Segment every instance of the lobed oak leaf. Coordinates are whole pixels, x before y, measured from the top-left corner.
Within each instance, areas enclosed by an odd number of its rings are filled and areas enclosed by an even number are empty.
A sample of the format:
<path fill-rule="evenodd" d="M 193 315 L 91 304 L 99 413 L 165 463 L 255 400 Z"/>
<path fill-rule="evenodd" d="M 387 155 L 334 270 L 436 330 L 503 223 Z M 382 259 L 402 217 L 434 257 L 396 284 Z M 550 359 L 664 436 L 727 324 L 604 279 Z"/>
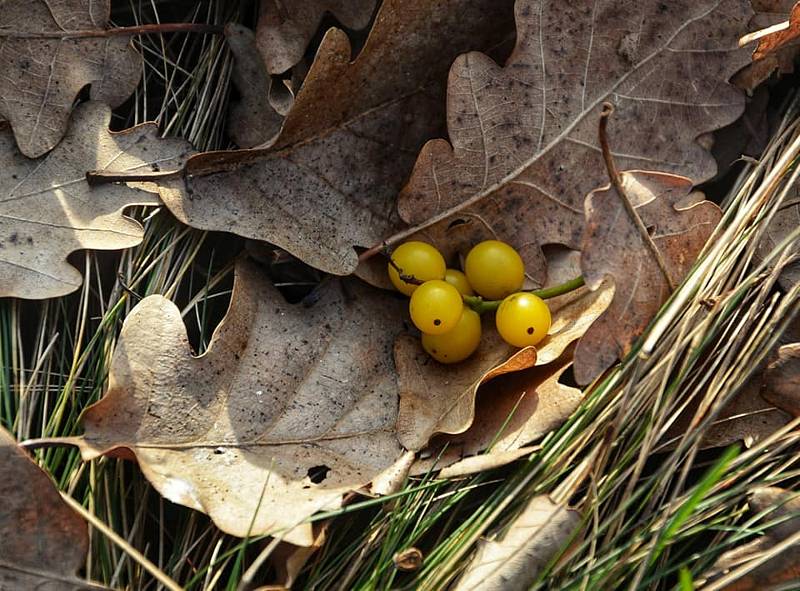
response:
<path fill-rule="evenodd" d="M 800 367 L 800 343 L 791 343 L 780 347 L 777 352 L 777 358 L 769 364 L 764 374 L 764 382 L 761 394 L 766 400 L 795 417 L 800 417 Z"/>
<path fill-rule="evenodd" d="M 751 92 L 758 86 L 769 78 L 776 70 L 781 74 L 787 74 L 794 71 L 794 60 L 797 54 L 798 44 L 797 40 L 793 40 L 759 56 L 753 55 L 752 62 L 745 67 L 732 78 L 732 82 L 739 88 Z M 755 13 L 748 26 L 748 30 L 756 32 L 744 36 L 739 42 L 742 46 L 758 39 L 763 30 L 770 30 L 779 25 L 787 23 L 795 4 L 795 0 L 752 0 L 752 7 Z"/>
<path fill-rule="evenodd" d="M 78 578 L 75 574 L 84 566 L 89 543 L 86 523 L 64 503 L 50 478 L 21 450 L 8 432 L 0 427 L 0 498 L 2 502 L 0 509 L 0 589 L 16 590 L 43 589 L 62 591 L 80 591 L 100 588 Z"/>
<path fill-rule="evenodd" d="M 539 365 L 545 365 L 558 359 L 570 344 L 578 340 L 607 307 L 613 290 L 606 288 L 592 293 L 582 289 L 582 296 L 569 300 L 560 308 L 552 308 L 553 321 L 548 336 L 538 346 L 517 350 L 504 342 L 495 329 L 493 317 L 484 319 L 483 337 L 478 349 L 468 360 L 454 365 L 442 365 L 432 360 L 422 348 L 417 339 L 405 335 L 399 338 L 395 348 L 395 359 L 400 379 L 401 400 L 398 421 L 398 435 L 402 444 L 408 449 L 422 449 L 435 433 L 455 434 L 464 432 L 472 425 L 475 418 L 475 398 L 479 387 L 497 376 Z M 487 436 L 494 436 L 496 430 Z"/>
<path fill-rule="evenodd" d="M 82 284 L 82 275 L 65 260 L 69 254 L 80 249 L 119 249 L 133 246 L 142 241 L 143 229 L 138 223 L 121 215 L 127 206 L 160 203 L 155 186 L 149 183 L 111 184 L 91 188 L 84 177 L 89 170 L 125 173 L 149 172 L 153 169 L 181 168 L 190 150 L 186 142 L 176 139 L 159 139 L 156 124 L 145 124 L 120 132 L 109 132 L 108 127 L 112 113 L 106 105 L 90 101 L 76 108 L 71 124 L 64 138 L 50 154 L 38 160 L 30 160 L 18 152 L 10 131 L 0 129 L 0 167 L 4 172 L 0 182 L 0 298 L 8 296 L 37 299 L 60 296 L 72 292 Z"/>
<path fill-rule="evenodd" d="M 396 334 L 402 329 L 401 302 L 390 300 L 376 290 L 356 283 L 334 284 L 312 308 L 288 304 L 252 262 L 237 263 L 234 291 L 228 313 L 214 334 L 207 352 L 198 358 L 191 355 L 183 322 L 176 306 L 161 296 L 146 297 L 127 317 L 112 360 L 107 395 L 83 414 L 84 435 L 76 442 L 86 460 L 122 447 L 133 452 L 149 482 L 166 498 L 207 513 L 222 530 L 237 536 L 275 534 L 296 545 L 311 546 L 315 540 L 308 518 L 317 511 L 341 506 L 343 493 L 360 488 L 390 469 L 405 456 L 395 434 L 398 390 L 391 351 Z"/>
<path fill-rule="evenodd" d="M 509 242 L 522 253 L 529 275 L 541 285 L 547 277 L 541 245 L 555 243 L 579 250 L 584 227 L 583 198 L 606 179 L 597 136 L 598 107 L 605 101 L 615 104 L 617 117 L 610 141 L 621 169 L 645 167 L 684 174 L 698 184 L 715 174 L 714 158 L 694 140 L 700 135 L 729 124 L 741 115 L 744 103 L 742 93 L 725 82 L 747 62 L 747 53 L 736 47 L 736 39 L 746 28 L 751 9 L 747 0 L 712 0 L 665 2 L 653 0 L 576 1 L 568 3 L 522 0 L 516 3 L 517 45 L 503 68 L 481 53 L 462 54 L 454 63 L 449 74 L 447 117 L 450 141 L 432 140 L 421 151 L 412 175 L 398 200 L 400 216 L 413 226 L 385 240 L 391 245 L 419 231 L 448 254 L 492 236 Z"/>
<path fill-rule="evenodd" d="M 770 589 L 788 589 L 800 579 L 800 544 L 796 543 L 788 546 L 778 553 L 724 584 L 720 581 L 724 576 L 769 552 L 777 545 L 800 535 L 800 492 L 774 487 L 766 487 L 755 490 L 748 502 L 750 510 L 757 514 L 765 514 L 764 521 L 777 523 L 766 530 L 764 535 L 752 541 L 739 546 L 722 554 L 701 583 L 717 582 L 717 588 L 727 591 L 760 591 Z"/>
<path fill-rule="evenodd" d="M 240 94 L 240 99 L 230 107 L 227 129 L 229 134 L 239 147 L 253 147 L 270 141 L 279 131 L 284 118 L 269 101 L 274 82 L 266 70 L 256 46 L 256 40 L 252 31 L 236 23 L 228 23 L 224 30 L 227 44 L 234 57 L 234 65 L 232 73 L 232 80 Z"/>
<path fill-rule="evenodd" d="M 580 513 L 554 501 L 545 494 L 530 499 L 520 514 L 508 525 L 505 533 L 497 540 L 484 541 L 466 567 L 465 571 L 454 587 L 454 591 L 521 591 L 529 588 L 539 573 L 571 540 L 581 523 Z"/>
<path fill-rule="evenodd" d="M 184 223 L 206 229 L 220 229 L 275 244 L 322 271 L 342 275 L 352 273 L 358 265 L 354 246 L 371 246 L 396 225 L 395 197 L 413 165 L 414 156 L 421 145 L 438 128 L 441 117 L 440 79 L 454 56 L 468 48 L 491 46 L 503 37 L 512 0 L 387 0 L 382 6 L 365 46 L 354 61 L 350 62 L 351 48 L 346 35 L 338 29 L 328 30 L 277 139 L 267 149 L 220 152 L 195 156 L 187 163 L 186 178 L 162 184 L 163 201 Z"/>
<path fill-rule="evenodd" d="M 280 74 L 297 64 L 303 56 L 311 39 L 316 32 L 325 14 L 330 12 L 343 26 L 356 30 L 365 28 L 369 23 L 375 8 L 376 0 L 306 0 L 302 2 L 287 2 L 280 0 L 261 0 L 257 28 L 257 40 L 259 49 L 269 74 Z"/>
<path fill-rule="evenodd" d="M 800 192 L 795 188 L 791 188 L 783 204 L 774 214 L 769 222 L 758 246 L 758 255 L 763 258 L 767 258 L 773 250 L 777 248 L 796 231 L 800 217 Z M 792 261 L 784 266 L 777 280 L 779 285 L 787 291 L 793 288 L 800 280 L 800 262 Z"/>
<path fill-rule="evenodd" d="M 615 288 L 614 296 L 608 308 L 583 335 L 575 353 L 575 378 L 580 385 L 587 384 L 616 361 L 627 355 L 636 339 L 644 330 L 677 285 L 687 273 L 721 218 L 721 211 L 715 204 L 704 200 L 701 193 L 692 193 L 692 180 L 680 176 L 652 171 L 628 171 L 620 173 L 622 187 L 648 233 L 647 239 L 627 213 L 622 197 L 610 186 L 595 190 L 586 197 L 586 231 L 583 244 L 581 263 L 587 286 L 595 290 L 609 279 L 613 280 Z"/>
<path fill-rule="evenodd" d="M 563 424 L 578 407 L 583 397 L 582 390 L 560 383 L 560 378 L 571 367 L 572 352 L 569 348 L 556 361 L 500 376 L 479 388 L 475 402 L 475 419 L 464 433 L 436 437 L 426 451 L 430 458 L 418 460 L 411 470 L 414 474 L 424 473 L 431 469 L 441 469 L 440 477 L 451 477 L 456 474 L 472 473 L 502 466 L 532 452 L 530 444 Z"/>
<path fill-rule="evenodd" d="M 4 0 L 0 13 L 0 61 L 5 69 L 0 82 L 0 118 L 8 119 L 20 150 L 27 157 L 35 158 L 52 149 L 66 132 L 69 117 L 78 94 L 85 86 L 90 85 L 91 98 L 114 107 L 125 101 L 135 89 L 141 75 L 141 58 L 133 49 L 129 36 L 109 35 L 110 0 L 61 0 L 55 3 L 44 0 Z"/>

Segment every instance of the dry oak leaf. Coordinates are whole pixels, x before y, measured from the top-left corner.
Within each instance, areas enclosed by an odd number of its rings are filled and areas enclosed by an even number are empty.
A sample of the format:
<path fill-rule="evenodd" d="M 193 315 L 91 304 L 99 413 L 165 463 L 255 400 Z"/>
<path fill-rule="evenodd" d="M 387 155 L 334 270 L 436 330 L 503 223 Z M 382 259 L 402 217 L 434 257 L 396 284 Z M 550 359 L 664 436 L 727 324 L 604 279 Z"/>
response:
<path fill-rule="evenodd" d="M 744 105 L 742 93 L 725 82 L 748 61 L 748 54 L 737 47 L 737 38 L 746 28 L 751 11 L 747 0 L 626 0 L 557 2 L 521 0 L 516 3 L 517 45 L 503 68 L 481 53 L 462 54 L 454 63 L 449 74 L 447 118 L 450 141 L 431 140 L 420 153 L 413 174 L 397 201 L 401 217 L 413 227 L 387 239 L 391 245 L 420 230 L 448 255 L 488 237 L 500 237 L 521 251 L 529 273 L 541 285 L 546 279 L 546 267 L 540 245 L 558 243 L 579 250 L 584 227 L 583 200 L 587 193 L 607 181 L 596 132 L 600 105 L 608 100 L 617 107 L 610 142 L 620 169 L 652 168 L 684 174 L 698 184 L 715 174 L 714 158 L 694 140 L 700 135 L 729 124 L 741 115 Z"/>
<path fill-rule="evenodd" d="M 615 286 L 614 298 L 608 308 L 584 334 L 575 351 L 575 378 L 580 385 L 587 384 L 615 362 L 629 353 L 633 344 L 689 270 L 721 218 L 721 210 L 700 193 L 692 193 L 692 181 L 684 177 L 652 171 L 628 171 L 620 173 L 623 189 L 647 230 L 648 238 L 643 237 L 636 224 L 627 213 L 621 196 L 610 185 L 594 191 L 586 197 L 586 232 L 583 244 L 581 263 L 587 286 L 595 290 L 610 278 Z M 665 266 L 662 270 L 654 250 Z"/>
<path fill-rule="evenodd" d="M 345 27 L 357 30 L 365 28 L 369 23 L 375 8 L 376 0 L 306 0 L 302 2 L 279 0 L 261 0 L 256 32 L 258 46 L 268 72 L 272 74 L 280 74 L 291 68 L 301 60 L 311 39 L 320 25 L 325 13 L 331 13 Z"/>
<path fill-rule="evenodd" d="M 241 261 L 237 264 L 234 291 L 228 313 L 214 334 L 207 352 L 199 357 L 192 356 L 180 312 L 174 304 L 159 295 L 146 298 L 127 317 L 111 363 L 109 393 L 83 414 L 84 436 L 75 442 L 87 460 L 121 447 L 133 451 L 145 476 L 164 497 L 208 514 L 221 529 L 236 536 L 275 534 L 296 545 L 311 546 L 315 538 L 307 518 L 318 510 L 340 507 L 343 494 L 369 483 L 402 459 L 403 451 L 395 434 L 398 391 L 391 346 L 402 326 L 401 301 L 388 300 L 380 291 L 357 283 L 332 284 L 313 308 L 288 304 L 253 262 Z"/>
<path fill-rule="evenodd" d="M 754 56 L 753 61 L 735 75 L 731 82 L 739 88 L 751 92 L 759 85 L 768 79 L 776 69 L 781 74 L 787 74 L 794 71 L 794 60 L 797 54 L 799 44 L 796 39 L 757 59 Z M 755 13 L 748 26 L 749 31 L 761 31 L 786 22 L 789 18 L 796 0 L 752 0 L 752 7 Z M 744 36 L 749 38 L 752 34 Z"/>
<path fill-rule="evenodd" d="M 717 581 L 738 567 L 770 551 L 777 545 L 793 537 L 797 540 L 800 533 L 800 492 L 774 487 L 766 487 L 755 490 L 748 502 L 751 512 L 758 514 L 764 513 L 763 522 L 781 521 L 767 529 L 765 535 L 726 552 L 716 562 L 708 574 L 708 579 L 700 584 Z M 724 591 L 768 591 L 772 589 L 789 589 L 785 584 L 800 581 L 800 541 L 787 547 L 781 552 L 720 588 Z"/>
<path fill-rule="evenodd" d="M 354 246 L 371 246 L 396 227 L 395 197 L 411 169 L 420 145 L 440 128 L 443 107 L 440 96 L 443 77 L 452 59 L 465 49 L 492 46 L 500 40 L 510 24 L 512 0 L 388 0 L 383 3 L 365 46 L 353 62 L 347 36 L 339 29 L 328 30 L 276 141 L 268 149 L 221 152 L 199 155 L 187 162 L 187 178 L 163 184 L 162 197 L 169 208 L 186 224 L 206 229 L 219 229 L 275 244 L 320 270 L 341 275 L 352 273 L 358 265 Z"/>
<path fill-rule="evenodd" d="M 62 0 L 55 2 L 44 0 L 4 0 L 0 5 L 0 61 L 3 65 L 3 74 L 0 78 L 0 116 L 10 123 L 21 152 L 31 158 L 40 156 L 54 147 L 66 131 L 69 117 L 78 93 L 89 84 L 91 98 L 115 107 L 125 101 L 135 89 L 141 75 L 141 58 L 131 45 L 129 36 L 106 35 L 109 28 L 110 0 Z"/>
<path fill-rule="evenodd" d="M 765 399 L 777 407 L 789 413 L 795 417 L 800 417 L 800 342 L 782 346 L 778 349 L 777 358 L 768 365 L 764 375 L 764 382 L 761 394 Z"/>
<path fill-rule="evenodd" d="M 752 56 L 753 61 L 761 60 L 769 55 L 778 51 L 786 45 L 795 41 L 800 35 L 800 2 L 796 2 L 792 8 L 788 19 L 756 32 L 747 34 L 740 39 L 740 45 L 746 45 L 754 41 L 758 42 Z"/>
<path fill-rule="evenodd" d="M 796 231 L 800 220 L 800 190 L 793 186 L 787 195 L 786 200 L 774 214 L 768 225 L 758 246 L 758 255 L 765 259 L 788 238 L 792 233 Z M 778 279 L 778 284 L 785 290 L 791 290 L 800 280 L 800 262 L 794 261 L 783 267 Z"/>
<path fill-rule="evenodd" d="M 85 173 L 90 170 L 125 173 L 149 172 L 154 169 L 179 169 L 184 163 L 190 150 L 188 143 L 177 139 L 160 139 L 156 124 L 145 124 L 120 132 L 109 132 L 111 110 L 101 103 L 89 102 L 77 107 L 66 135 L 53 151 L 39 160 L 28 159 L 18 152 L 10 131 L 0 130 L 0 169 L 4 170 L 0 182 L 0 297 L 16 297 L 38 299 L 60 296 L 76 290 L 82 284 L 82 275 L 66 261 L 68 254 L 81 249 L 119 249 L 133 246 L 141 242 L 143 231 L 140 224 L 122 215 L 124 209 L 132 205 L 159 204 L 157 188 L 150 183 L 114 184 L 92 187 L 85 181 Z"/>
<path fill-rule="evenodd" d="M 256 38 L 251 30 L 236 23 L 228 23 L 224 30 L 227 44 L 234 57 L 234 65 L 232 73 L 232 80 L 240 94 L 240 100 L 231 106 L 228 119 L 228 133 L 238 146 L 247 148 L 266 143 L 278 133 L 284 118 L 271 103 L 270 96 L 273 86 L 273 81 L 266 70 L 256 46 Z"/>
<path fill-rule="evenodd" d="M 583 290 L 582 297 L 570 300 L 560 308 L 552 308 L 553 321 L 548 335 L 536 348 L 530 347 L 518 350 L 505 343 L 496 331 L 493 317 L 484 318 L 482 339 L 478 349 L 467 361 L 453 365 L 443 365 L 431 359 L 423 350 L 417 338 L 406 335 L 400 337 L 395 346 L 395 359 L 400 380 L 401 398 L 397 429 L 401 443 L 408 449 L 418 450 L 424 447 L 435 433 L 456 434 L 466 431 L 475 420 L 475 397 L 479 387 L 497 376 L 526 369 L 535 365 L 545 365 L 558 359 L 571 343 L 578 340 L 607 307 L 613 291 L 607 287 L 594 292 Z"/>
<path fill-rule="evenodd" d="M 581 517 L 578 512 L 554 501 L 546 495 L 532 497 L 517 518 L 509 524 L 503 536 L 496 540 L 484 541 L 466 567 L 465 571 L 454 587 L 454 591 L 522 591 L 529 588 L 536 579 L 539 573 L 560 550 L 565 549 L 581 524 Z"/>
<path fill-rule="evenodd" d="M 50 478 L 21 450 L 8 432 L 0 427 L 0 539 L 0 589 L 15 590 L 46 589 L 50 591 L 72 591 L 99 588 L 79 579 L 76 574 L 84 565 L 88 548 L 88 533 L 86 523 L 64 503 Z"/>
<path fill-rule="evenodd" d="M 562 425 L 578 407 L 583 397 L 581 390 L 561 383 L 560 378 L 571 366 L 572 346 L 553 362 L 500 376 L 485 384 L 478 390 L 475 402 L 475 419 L 464 433 L 436 437 L 425 452 L 427 459 L 418 460 L 412 468 L 413 473 L 418 474 L 433 469 L 442 469 L 441 478 L 462 472 L 469 467 L 471 472 L 486 470 L 501 466 L 529 454 L 532 450 L 526 446 Z"/>

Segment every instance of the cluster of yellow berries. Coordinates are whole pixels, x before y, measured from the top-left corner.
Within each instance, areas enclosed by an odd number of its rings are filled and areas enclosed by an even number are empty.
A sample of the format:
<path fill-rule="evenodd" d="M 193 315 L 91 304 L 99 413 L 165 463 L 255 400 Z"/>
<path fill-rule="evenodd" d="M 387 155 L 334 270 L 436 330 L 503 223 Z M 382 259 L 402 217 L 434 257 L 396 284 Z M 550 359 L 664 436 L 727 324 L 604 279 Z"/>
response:
<path fill-rule="evenodd" d="M 519 253 L 508 244 L 494 239 L 476 244 L 465 257 L 464 272 L 447 267 L 443 256 L 436 248 L 426 242 L 410 241 L 402 244 L 392 252 L 388 270 L 390 280 L 397 290 L 411 297 L 409 308 L 412 321 L 422 333 L 422 346 L 428 354 L 441 363 L 455 363 L 465 360 L 478 348 L 481 337 L 481 319 L 473 306 L 479 310 L 496 309 L 495 323 L 500 336 L 511 345 L 521 347 L 537 344 L 546 336 L 551 324 L 551 315 L 545 302 L 535 294 L 520 291 L 525 279 L 524 265 Z"/>

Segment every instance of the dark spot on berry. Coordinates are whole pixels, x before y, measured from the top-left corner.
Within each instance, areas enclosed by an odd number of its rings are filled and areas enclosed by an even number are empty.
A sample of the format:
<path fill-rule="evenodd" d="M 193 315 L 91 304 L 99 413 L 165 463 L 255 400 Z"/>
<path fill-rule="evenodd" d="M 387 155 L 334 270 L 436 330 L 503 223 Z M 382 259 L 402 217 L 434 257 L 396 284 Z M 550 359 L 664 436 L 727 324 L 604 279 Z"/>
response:
<path fill-rule="evenodd" d="M 532 327 L 528 327 L 527 330 L 527 334 L 532 335 L 534 332 L 534 328 Z"/>
<path fill-rule="evenodd" d="M 439 319 L 435 319 L 433 322 L 434 326 L 440 326 L 441 324 L 441 320 Z"/>

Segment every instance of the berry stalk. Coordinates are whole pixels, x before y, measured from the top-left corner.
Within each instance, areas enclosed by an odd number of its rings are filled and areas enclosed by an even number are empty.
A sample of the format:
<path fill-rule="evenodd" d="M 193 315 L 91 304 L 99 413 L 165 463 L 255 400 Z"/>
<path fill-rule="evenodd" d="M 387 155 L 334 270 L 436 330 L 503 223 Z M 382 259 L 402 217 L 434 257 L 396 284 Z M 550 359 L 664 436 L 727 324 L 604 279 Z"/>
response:
<path fill-rule="evenodd" d="M 585 285 L 585 281 L 582 275 L 558 285 L 528 292 L 539 297 L 544 300 L 556 297 L 573 291 Z M 496 311 L 503 300 L 485 300 L 479 296 L 462 296 L 465 303 L 467 305 L 479 314 L 492 311 Z"/>

